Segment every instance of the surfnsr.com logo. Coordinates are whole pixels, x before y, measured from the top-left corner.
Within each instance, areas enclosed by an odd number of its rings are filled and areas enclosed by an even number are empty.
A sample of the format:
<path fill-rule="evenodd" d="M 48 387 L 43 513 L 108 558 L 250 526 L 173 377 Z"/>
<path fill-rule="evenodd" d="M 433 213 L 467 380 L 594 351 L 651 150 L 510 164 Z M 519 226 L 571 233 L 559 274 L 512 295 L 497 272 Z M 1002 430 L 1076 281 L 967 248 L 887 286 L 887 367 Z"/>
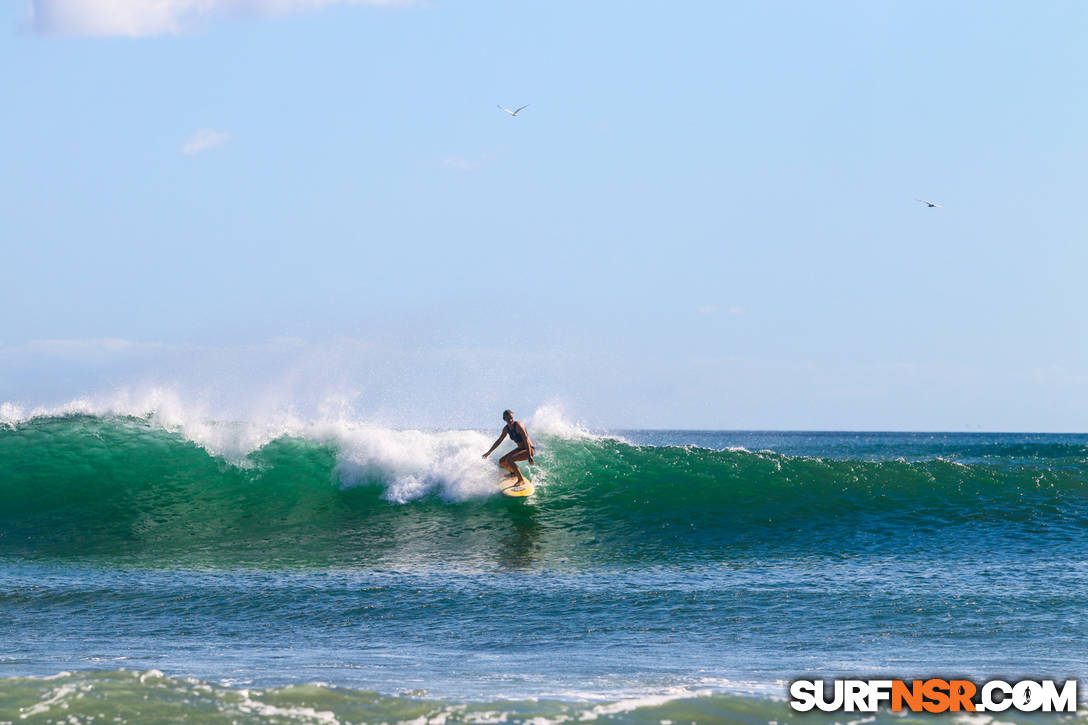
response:
<path fill-rule="evenodd" d="M 951 712 L 1001 712 L 1012 709 L 1022 712 L 1075 712 L 1077 708 L 1077 680 L 1023 680 L 1012 683 L 1000 680 L 992 680 L 979 684 L 966 680 L 932 678 L 927 680 L 835 679 L 829 691 L 822 680 L 796 680 L 790 684 L 790 706 L 794 711 L 807 712 L 815 709 L 827 712 L 837 711 L 875 713 L 885 706 L 895 713 L 903 711 L 936 713 Z"/>

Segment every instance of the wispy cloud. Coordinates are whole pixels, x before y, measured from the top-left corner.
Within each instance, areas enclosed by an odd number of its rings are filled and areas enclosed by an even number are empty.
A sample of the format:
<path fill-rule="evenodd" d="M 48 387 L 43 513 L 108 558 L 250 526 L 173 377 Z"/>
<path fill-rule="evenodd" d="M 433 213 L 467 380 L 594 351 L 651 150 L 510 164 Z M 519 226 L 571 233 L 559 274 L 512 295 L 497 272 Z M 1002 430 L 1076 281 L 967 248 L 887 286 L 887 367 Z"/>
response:
<path fill-rule="evenodd" d="M 500 146 L 475 155 L 453 154 L 447 154 L 439 159 L 439 163 L 444 167 L 458 169 L 464 171 L 474 171 L 502 156 L 506 150 L 504 146 Z"/>
<path fill-rule="evenodd" d="M 335 4 L 377 5 L 388 6 L 412 4 L 414 0 L 29 0 L 29 13 L 32 27 L 39 33 L 48 34 L 91 36 L 117 36 L 138 37 L 180 33 L 198 21 L 228 16 L 262 16 L 286 13 L 295 10 L 316 9 Z"/>
<path fill-rule="evenodd" d="M 49 355 L 59 357 L 77 357 L 85 355 L 96 356 L 111 354 L 124 354 L 139 350 L 163 348 L 163 344 L 156 342 L 136 342 L 120 338 L 91 338 L 87 339 L 38 339 L 14 346 L 0 346 L 0 355 L 15 353 L 25 353 Z"/>
<path fill-rule="evenodd" d="M 696 309 L 701 315 L 717 315 L 721 310 L 720 306 L 716 304 L 703 304 Z M 745 310 L 744 306 L 735 305 L 728 307 L 727 311 L 730 316 L 741 316 L 745 314 Z"/>
<path fill-rule="evenodd" d="M 193 155 L 225 144 L 230 138 L 229 133 L 207 129 L 203 129 L 196 132 L 185 142 L 181 148 L 182 153 L 186 155 Z"/>
<path fill-rule="evenodd" d="M 443 166 L 455 168 L 467 171 L 472 171 L 478 168 L 482 162 L 455 155 L 447 155 L 440 160 Z"/>

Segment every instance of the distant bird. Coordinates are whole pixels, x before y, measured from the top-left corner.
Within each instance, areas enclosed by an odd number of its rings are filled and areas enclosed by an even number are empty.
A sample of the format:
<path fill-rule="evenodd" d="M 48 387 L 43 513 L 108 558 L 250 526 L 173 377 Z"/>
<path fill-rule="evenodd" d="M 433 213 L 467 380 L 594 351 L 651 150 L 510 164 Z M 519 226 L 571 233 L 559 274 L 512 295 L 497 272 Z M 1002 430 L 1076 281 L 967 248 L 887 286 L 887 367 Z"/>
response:
<path fill-rule="evenodd" d="M 927 205 L 928 208 L 945 208 L 940 205 L 933 202 L 921 199 L 915 199 L 915 200 L 922 203 Z"/>
<path fill-rule="evenodd" d="M 525 108 L 527 108 L 529 104 L 523 106 L 512 111 L 500 105 L 496 106 L 510 115 L 512 117 L 516 117 L 520 111 L 521 111 Z"/>

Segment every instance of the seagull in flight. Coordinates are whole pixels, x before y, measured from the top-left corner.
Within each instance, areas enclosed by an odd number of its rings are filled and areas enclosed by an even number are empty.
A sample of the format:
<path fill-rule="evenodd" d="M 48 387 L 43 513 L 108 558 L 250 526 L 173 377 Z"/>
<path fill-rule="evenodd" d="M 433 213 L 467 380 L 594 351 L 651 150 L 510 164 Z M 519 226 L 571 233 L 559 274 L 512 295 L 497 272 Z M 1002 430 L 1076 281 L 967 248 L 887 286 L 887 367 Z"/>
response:
<path fill-rule="evenodd" d="M 915 199 L 915 200 L 924 204 L 929 208 L 945 208 L 940 205 L 933 202 L 921 199 Z"/>
<path fill-rule="evenodd" d="M 513 111 L 500 105 L 496 106 L 510 115 L 512 117 L 516 117 L 520 111 L 527 107 L 528 107 L 529 103 L 525 105 L 514 110 Z"/>

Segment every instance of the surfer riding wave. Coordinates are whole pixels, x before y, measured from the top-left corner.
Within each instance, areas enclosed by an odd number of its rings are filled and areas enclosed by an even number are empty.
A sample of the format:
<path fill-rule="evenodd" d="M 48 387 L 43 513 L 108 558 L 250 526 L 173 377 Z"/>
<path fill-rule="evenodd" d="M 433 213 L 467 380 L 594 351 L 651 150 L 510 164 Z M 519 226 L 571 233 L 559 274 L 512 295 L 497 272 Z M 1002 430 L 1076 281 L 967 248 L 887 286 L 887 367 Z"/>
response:
<path fill-rule="evenodd" d="M 512 410 L 505 410 L 502 415 L 506 424 L 499 437 L 487 452 L 482 455 L 485 459 L 497 448 L 508 435 L 515 444 L 515 449 L 504 455 L 499 461 L 499 465 L 517 477 L 517 486 L 523 485 L 526 481 L 520 469 L 515 463 L 524 460 L 533 466 L 535 449 L 524 425 L 515 419 Z"/>

